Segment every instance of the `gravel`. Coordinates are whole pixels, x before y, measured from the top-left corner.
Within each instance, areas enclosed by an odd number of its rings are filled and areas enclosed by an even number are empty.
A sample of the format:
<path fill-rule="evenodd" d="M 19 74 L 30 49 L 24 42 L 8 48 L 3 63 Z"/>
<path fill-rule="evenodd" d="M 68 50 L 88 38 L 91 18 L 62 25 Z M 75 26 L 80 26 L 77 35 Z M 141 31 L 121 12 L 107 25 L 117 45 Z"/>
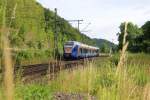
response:
<path fill-rule="evenodd" d="M 54 96 L 54 100 L 97 100 L 96 97 L 92 96 L 88 96 L 88 94 L 84 94 L 74 93 L 65 93 L 57 92 L 59 93 L 55 93 Z"/>

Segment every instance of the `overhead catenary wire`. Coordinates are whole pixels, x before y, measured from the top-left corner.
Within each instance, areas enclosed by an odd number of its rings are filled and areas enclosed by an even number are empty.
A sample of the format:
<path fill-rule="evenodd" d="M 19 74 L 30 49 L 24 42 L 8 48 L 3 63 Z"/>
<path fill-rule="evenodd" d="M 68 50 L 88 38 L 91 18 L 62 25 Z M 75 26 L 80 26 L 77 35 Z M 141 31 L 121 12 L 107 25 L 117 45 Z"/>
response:
<path fill-rule="evenodd" d="M 84 21 L 82 19 L 78 20 L 80 19 L 76 20 L 68 20 L 68 22 L 77 22 L 78 26 L 77 28 L 79 32 L 80 30 L 80 24 L 83 24 L 80 22 Z"/>
<path fill-rule="evenodd" d="M 89 26 L 90 25 L 92 24 L 90 23 L 88 23 L 81 31 L 81 32 L 85 32 L 85 31 Z M 86 32 L 87 32 L 87 31 L 86 30 Z"/>

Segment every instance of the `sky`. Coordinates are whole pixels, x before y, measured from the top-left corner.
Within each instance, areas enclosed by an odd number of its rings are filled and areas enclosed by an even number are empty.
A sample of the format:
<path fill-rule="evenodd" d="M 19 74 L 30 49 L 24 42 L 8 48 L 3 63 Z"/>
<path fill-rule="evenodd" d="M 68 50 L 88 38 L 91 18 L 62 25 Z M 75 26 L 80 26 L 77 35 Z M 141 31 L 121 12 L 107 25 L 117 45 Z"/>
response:
<path fill-rule="evenodd" d="M 80 31 L 89 31 L 87 32 L 83 32 L 83 33 L 92 38 L 97 38 L 104 39 L 108 40 L 117 44 L 118 43 L 117 39 L 117 35 L 116 35 L 119 31 L 119 27 L 121 23 L 121 22 L 128 21 L 132 22 L 140 27 L 147 21 L 150 20 L 150 0 L 36 0 L 39 2 L 45 7 L 50 9 L 50 10 L 54 11 L 54 7 L 58 9 L 58 15 L 59 15 L 67 20 L 75 20 L 82 19 L 83 21 L 81 25 L 80 23 Z M 73 21 L 72 26 L 77 27 L 77 23 Z M 87 24 L 89 26 L 86 28 Z"/>

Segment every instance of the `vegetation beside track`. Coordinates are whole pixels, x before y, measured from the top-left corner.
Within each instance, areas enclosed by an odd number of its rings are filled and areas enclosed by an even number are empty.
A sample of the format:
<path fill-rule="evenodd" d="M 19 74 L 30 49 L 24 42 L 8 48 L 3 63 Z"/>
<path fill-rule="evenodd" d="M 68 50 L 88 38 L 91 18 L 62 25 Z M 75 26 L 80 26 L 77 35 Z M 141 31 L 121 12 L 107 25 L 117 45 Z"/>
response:
<path fill-rule="evenodd" d="M 48 84 L 30 84 L 26 85 L 20 84 L 16 84 L 16 91 L 15 93 L 16 99 L 30 100 L 33 99 L 39 100 L 43 99 L 44 100 L 48 100 L 53 99 L 54 94 L 58 92 L 69 94 L 73 93 L 80 94 L 89 94 L 94 96 L 99 100 L 147 100 L 145 99 L 148 93 L 150 93 L 149 89 L 150 87 L 150 65 L 149 58 L 150 60 L 150 55 L 143 54 L 139 53 L 141 54 L 128 54 L 128 59 L 124 67 L 125 70 L 118 75 L 116 77 L 116 66 L 118 62 L 118 55 L 114 55 L 113 57 L 105 59 L 100 59 L 91 63 L 92 62 L 88 62 L 87 66 L 79 68 L 70 72 L 66 71 L 68 70 L 60 72 L 57 78 L 48 82 Z"/>

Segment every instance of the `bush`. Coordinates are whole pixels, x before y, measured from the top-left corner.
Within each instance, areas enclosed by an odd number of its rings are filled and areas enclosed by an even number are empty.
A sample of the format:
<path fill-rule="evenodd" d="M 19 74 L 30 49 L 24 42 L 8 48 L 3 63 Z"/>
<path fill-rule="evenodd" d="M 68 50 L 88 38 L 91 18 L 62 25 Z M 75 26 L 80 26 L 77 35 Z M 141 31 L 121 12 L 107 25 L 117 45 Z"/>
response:
<path fill-rule="evenodd" d="M 52 100 L 52 92 L 49 86 L 47 85 L 34 85 L 36 84 L 32 85 L 18 86 L 17 89 L 16 98 L 22 98 L 24 100 Z"/>

